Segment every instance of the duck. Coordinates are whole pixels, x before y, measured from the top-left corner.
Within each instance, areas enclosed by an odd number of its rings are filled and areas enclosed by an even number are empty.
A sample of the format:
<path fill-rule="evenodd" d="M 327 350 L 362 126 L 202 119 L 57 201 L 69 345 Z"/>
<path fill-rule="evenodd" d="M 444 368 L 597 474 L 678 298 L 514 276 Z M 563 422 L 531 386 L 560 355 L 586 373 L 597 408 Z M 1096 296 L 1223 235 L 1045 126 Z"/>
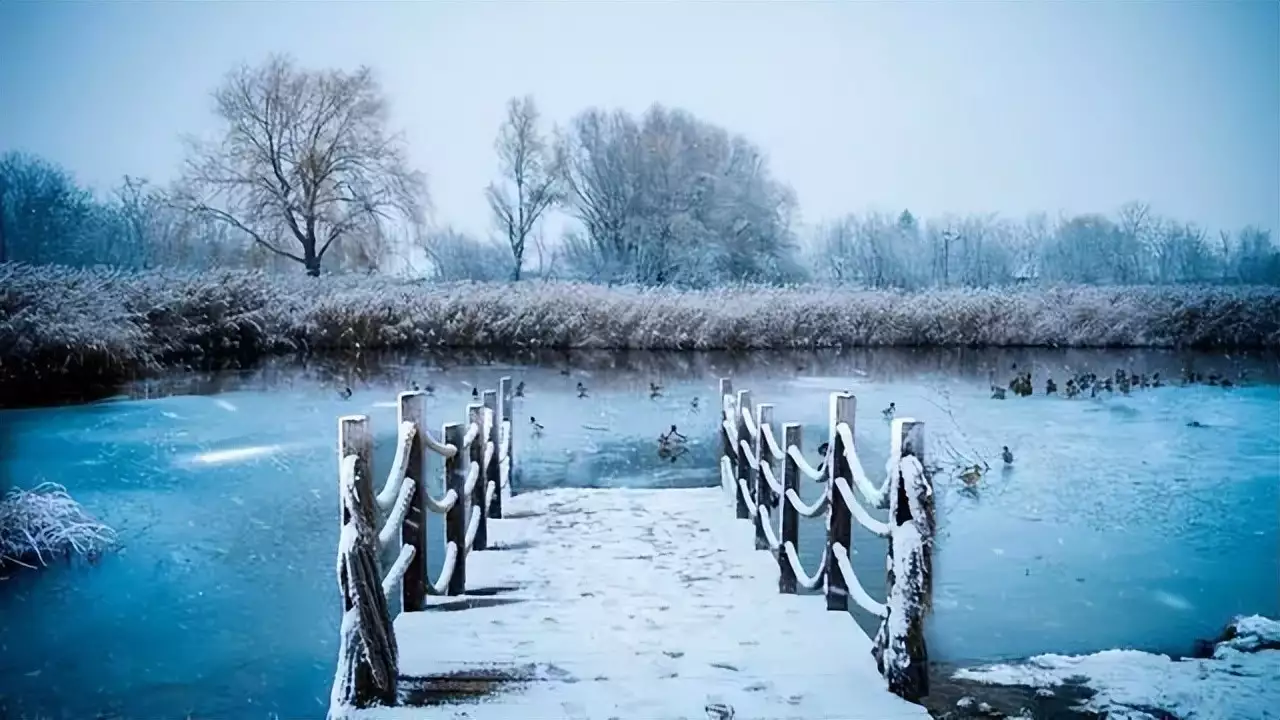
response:
<path fill-rule="evenodd" d="M 819 471 L 820 475 L 817 479 L 817 482 L 826 482 L 827 478 L 827 472 L 828 462 L 830 458 L 830 444 L 824 441 L 817 449 L 818 454 L 822 458 L 816 469 Z"/>
<path fill-rule="evenodd" d="M 659 442 L 664 445 L 668 444 L 687 442 L 687 437 L 679 432 L 676 424 L 672 424 L 667 432 L 662 433 L 659 437 Z"/>
<path fill-rule="evenodd" d="M 661 395 L 663 389 L 662 385 L 651 382 L 649 384 L 650 391 L 650 397 L 656 397 Z"/>
<path fill-rule="evenodd" d="M 1005 464 L 1010 465 L 1014 462 L 1014 458 L 1013 454 L 1007 445 L 1002 446 L 1002 458 Z"/>
<path fill-rule="evenodd" d="M 1002 400 L 1006 399 L 1006 389 L 1001 387 L 996 386 L 992 385 L 992 399 L 997 399 Z"/>
<path fill-rule="evenodd" d="M 530 421 L 533 431 L 534 436 L 541 436 L 544 429 L 544 426 L 538 422 L 534 416 L 530 416 Z"/>
<path fill-rule="evenodd" d="M 584 398 L 588 397 L 588 391 L 585 385 L 580 381 L 577 384 L 578 398 Z"/>
<path fill-rule="evenodd" d="M 1072 398 L 1077 397 L 1080 391 L 1074 379 L 1068 379 L 1065 386 L 1065 396 L 1068 398 Z"/>
<path fill-rule="evenodd" d="M 480 395 L 479 391 L 477 387 L 472 387 L 471 398 L 476 400 L 480 399 Z"/>
<path fill-rule="evenodd" d="M 892 419 L 896 411 L 896 406 L 894 402 L 890 402 L 887 408 L 882 411 L 882 415 L 887 419 Z"/>
<path fill-rule="evenodd" d="M 523 397 L 525 389 L 525 381 L 520 381 L 516 386 L 514 390 L 514 397 Z"/>
<path fill-rule="evenodd" d="M 1153 374 L 1151 381 L 1151 386 L 1154 388 L 1160 388 L 1163 384 L 1160 377 L 1160 373 L 1158 372 Z"/>
<path fill-rule="evenodd" d="M 434 395 L 435 387 L 431 384 L 427 384 L 423 388 L 427 395 Z"/>
<path fill-rule="evenodd" d="M 417 381 L 411 381 L 410 386 L 411 390 L 415 392 L 420 391 L 420 387 Z"/>
<path fill-rule="evenodd" d="M 1045 388 L 1046 395 L 1053 394 L 1057 393 L 1057 386 L 1054 380 L 1050 376 L 1046 381 L 1046 390 Z"/>
<path fill-rule="evenodd" d="M 976 464 L 971 467 L 967 468 L 960 474 L 960 478 L 967 487 L 972 488 L 976 486 L 981 479 L 983 472 L 982 467 Z"/>
<path fill-rule="evenodd" d="M 695 397 L 691 399 L 690 404 L 691 409 L 696 412 L 700 409 L 699 401 L 699 397 Z"/>
<path fill-rule="evenodd" d="M 347 400 L 351 398 L 353 393 L 350 387 L 345 387 L 337 392 L 342 400 Z"/>

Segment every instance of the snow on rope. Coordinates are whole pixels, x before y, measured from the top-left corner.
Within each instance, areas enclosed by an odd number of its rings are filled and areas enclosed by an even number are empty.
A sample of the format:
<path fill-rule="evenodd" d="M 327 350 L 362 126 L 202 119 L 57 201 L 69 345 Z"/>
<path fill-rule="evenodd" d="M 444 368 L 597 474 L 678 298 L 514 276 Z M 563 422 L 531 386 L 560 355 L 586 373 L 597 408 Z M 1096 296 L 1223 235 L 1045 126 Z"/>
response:
<path fill-rule="evenodd" d="M 878 489 L 873 485 L 866 475 L 858 458 L 851 428 L 845 423 L 838 423 L 836 427 L 836 431 L 842 439 L 846 458 L 853 475 L 853 481 L 868 504 L 877 507 L 883 507 L 886 501 L 891 472 L 887 472 L 884 480 Z"/>
<path fill-rule="evenodd" d="M 381 548 L 389 548 L 392 542 L 399 539 L 401 527 L 409 508 L 416 485 L 414 480 L 410 478 L 405 478 L 401 485 L 399 495 L 394 506 L 378 534 L 378 538 Z"/>
<path fill-rule="evenodd" d="M 879 537 L 889 537 L 890 529 L 888 525 L 872 517 L 856 499 L 846 479 L 842 477 L 837 477 L 834 482 L 834 487 L 841 495 L 846 506 L 857 521 L 868 530 Z"/>
<path fill-rule="evenodd" d="M 794 574 L 798 585 L 808 590 L 813 590 L 821 585 L 826 574 L 827 566 L 827 553 L 823 554 L 820 564 L 812 577 L 805 573 L 798 557 L 798 553 L 793 543 L 788 541 L 782 544 L 784 552 Z"/>
<path fill-rule="evenodd" d="M 759 459 L 754 452 L 752 447 L 748 444 L 746 440 L 740 440 L 739 445 L 747 462 L 751 469 L 755 470 L 760 467 L 760 463 Z"/>
<path fill-rule="evenodd" d="M 811 479 L 821 479 L 825 473 L 809 464 L 802 454 L 798 447 L 793 445 L 787 448 L 787 456 L 791 458 L 796 464 L 800 471 Z"/>
<path fill-rule="evenodd" d="M 752 416 L 751 408 L 747 407 L 739 408 L 739 411 L 748 434 L 753 438 L 757 436 L 759 432 Z"/>
<path fill-rule="evenodd" d="M 839 543 L 833 543 L 832 548 L 835 559 L 842 575 L 845 579 L 848 591 L 857 604 L 868 612 L 881 618 L 885 618 L 888 613 L 887 607 L 869 596 L 858 580 L 851 563 L 848 549 Z"/>
<path fill-rule="evenodd" d="M 464 437 L 462 445 L 469 448 L 472 444 L 478 438 L 482 431 L 482 429 L 479 424 L 473 422 L 468 425 L 467 431 Z"/>
<path fill-rule="evenodd" d="M 807 518 L 812 518 L 826 512 L 830 504 L 830 498 L 828 494 L 824 493 L 814 505 L 807 505 L 799 496 L 794 489 L 788 489 L 785 494 L 786 498 L 795 509 L 798 514 Z"/>
<path fill-rule="evenodd" d="M 379 508 L 384 511 L 390 510 L 400 494 L 401 484 L 405 477 L 409 455 L 416 432 L 416 427 L 414 423 L 406 421 L 399 424 L 396 451 L 392 466 L 382 490 L 378 494 L 376 498 Z"/>
<path fill-rule="evenodd" d="M 775 476 L 769 464 L 765 462 L 760 468 L 763 476 L 770 488 L 776 495 L 784 495 L 784 485 Z M 765 426 L 766 431 L 768 426 Z"/>
<path fill-rule="evenodd" d="M 402 545 L 399 553 L 391 568 L 382 582 L 382 588 L 388 602 L 399 587 L 408 568 L 416 553 L 415 547 L 411 545 Z"/>
<path fill-rule="evenodd" d="M 756 506 L 752 500 L 750 491 L 745 479 L 739 477 L 737 484 L 743 498 L 748 501 L 747 508 L 749 513 L 752 518 L 756 518 Z"/>
<path fill-rule="evenodd" d="M 770 455 L 775 458 L 780 458 L 785 454 L 780 445 L 775 438 L 770 425 L 766 424 L 761 427 L 763 437 L 769 449 Z"/>
<path fill-rule="evenodd" d="M 773 523 L 769 508 L 761 503 L 756 511 L 760 520 L 768 544 L 771 551 L 777 552 L 781 546 L 781 542 L 773 529 Z"/>

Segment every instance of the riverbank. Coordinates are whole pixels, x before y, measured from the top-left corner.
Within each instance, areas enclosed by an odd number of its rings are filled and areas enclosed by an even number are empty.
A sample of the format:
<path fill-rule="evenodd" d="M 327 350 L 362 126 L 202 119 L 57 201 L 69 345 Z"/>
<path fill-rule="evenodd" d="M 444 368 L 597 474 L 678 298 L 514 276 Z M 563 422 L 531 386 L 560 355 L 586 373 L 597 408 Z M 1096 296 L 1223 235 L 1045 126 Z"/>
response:
<path fill-rule="evenodd" d="M 1259 616 L 1237 617 L 1214 642 L 1198 642 L 1195 657 L 1173 658 L 1165 655 L 1129 650 L 1108 650 L 1083 656 L 1041 655 L 1022 662 L 957 670 L 943 683 L 949 692 L 933 699 L 930 708 L 938 718 L 1053 717 L 1099 718 L 1108 717 L 1171 720 L 1268 720 L 1280 717 L 1280 686 L 1274 682 L 1280 675 L 1280 622 Z"/>
<path fill-rule="evenodd" d="M 50 396 L 67 387 L 110 386 L 169 367 L 249 367 L 266 356 L 293 353 L 431 348 L 729 350 L 904 346 L 925 347 L 984 346 L 1206 348 L 1280 348 L 1280 287 L 1103 287 L 941 290 L 911 293 L 806 287 L 796 288 L 738 287 L 707 291 L 605 287 L 574 283 L 434 284 L 372 276 L 295 277 L 248 272 L 138 273 L 7 264 L 0 268 L 0 391 L 28 393 L 33 383 Z"/>

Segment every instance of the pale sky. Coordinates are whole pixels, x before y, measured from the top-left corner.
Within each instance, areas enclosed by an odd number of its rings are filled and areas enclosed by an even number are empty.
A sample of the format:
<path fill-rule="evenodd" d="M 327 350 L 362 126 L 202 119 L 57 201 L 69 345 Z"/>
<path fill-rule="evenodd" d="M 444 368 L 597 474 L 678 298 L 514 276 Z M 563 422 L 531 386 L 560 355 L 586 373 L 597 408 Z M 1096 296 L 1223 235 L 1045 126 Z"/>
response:
<path fill-rule="evenodd" d="M 806 2 L 458 2 L 400 1 L 116 2 L 0 0 L 0 150 L 21 149 L 49 157 L 99 189 L 130 173 L 168 182 L 180 168 L 183 135 L 212 129 L 211 90 L 234 64 L 285 51 L 309 66 L 374 67 L 392 103 L 392 125 L 406 133 L 414 163 L 430 175 L 435 221 L 482 234 L 490 229 L 482 189 L 497 173 L 492 144 L 508 97 L 532 92 L 549 122 L 563 123 L 589 105 L 641 111 L 653 102 L 680 107 L 750 138 L 768 153 L 776 176 L 795 187 L 806 223 L 871 208 L 931 215 L 949 212 L 1109 211 L 1130 199 L 1146 200 L 1158 211 L 1217 229 L 1254 224 L 1280 231 L 1280 2 L 1165 0 L 1146 2 L 882 1 Z"/>

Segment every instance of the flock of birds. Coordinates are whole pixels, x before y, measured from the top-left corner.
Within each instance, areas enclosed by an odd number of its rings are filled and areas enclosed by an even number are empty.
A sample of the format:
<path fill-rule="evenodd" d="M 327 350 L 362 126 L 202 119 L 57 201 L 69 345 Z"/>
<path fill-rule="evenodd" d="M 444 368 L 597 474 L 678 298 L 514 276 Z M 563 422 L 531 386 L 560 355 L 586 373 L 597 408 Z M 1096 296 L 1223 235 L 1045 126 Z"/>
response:
<path fill-rule="evenodd" d="M 1074 398 L 1088 391 L 1090 398 L 1096 398 L 1100 392 L 1113 393 L 1118 391 L 1127 396 L 1135 389 L 1159 388 L 1165 385 L 1158 371 L 1150 375 L 1128 372 L 1123 369 L 1117 369 L 1112 376 L 1099 377 L 1094 373 L 1079 373 L 1067 379 L 1061 395 L 1068 398 Z M 991 387 L 993 399 L 1005 400 L 1008 391 L 1023 397 L 1034 394 L 1031 371 L 1018 371 L 1016 363 L 1010 368 L 1016 373 L 1007 388 L 995 385 L 993 372 Z M 1233 387 L 1236 383 L 1224 375 L 1212 373 L 1207 376 L 1189 369 L 1183 372 L 1182 385 L 1205 383 L 1209 385 L 1227 388 Z M 1045 380 L 1044 395 L 1059 395 L 1058 385 L 1051 376 Z"/>
<path fill-rule="evenodd" d="M 669 429 L 658 437 L 658 456 L 673 463 L 680 457 L 689 452 L 687 445 L 688 437 L 679 432 L 676 424 L 672 424 Z M 537 438 L 542 436 L 546 427 L 539 422 L 535 416 L 529 416 L 533 437 Z M 436 389 L 431 383 L 421 387 L 417 381 L 411 381 L 410 388 L 414 391 L 423 391 L 429 396 L 433 396 Z M 661 384 L 649 382 L 649 399 L 661 398 L 664 388 Z M 577 398 L 586 398 L 590 397 L 588 388 L 581 380 L 576 383 Z M 513 397 L 521 398 L 525 396 L 526 384 L 522 379 L 513 389 Z M 341 400 L 349 400 L 353 394 L 352 389 L 348 386 L 342 388 L 337 392 Z M 699 398 L 695 397 L 690 400 L 690 407 L 693 412 L 698 412 L 700 408 Z M 480 400 L 481 396 L 478 387 L 472 387 L 471 396 L 473 400 Z M 571 369 L 565 368 L 560 371 L 560 375 L 571 376 Z"/>

